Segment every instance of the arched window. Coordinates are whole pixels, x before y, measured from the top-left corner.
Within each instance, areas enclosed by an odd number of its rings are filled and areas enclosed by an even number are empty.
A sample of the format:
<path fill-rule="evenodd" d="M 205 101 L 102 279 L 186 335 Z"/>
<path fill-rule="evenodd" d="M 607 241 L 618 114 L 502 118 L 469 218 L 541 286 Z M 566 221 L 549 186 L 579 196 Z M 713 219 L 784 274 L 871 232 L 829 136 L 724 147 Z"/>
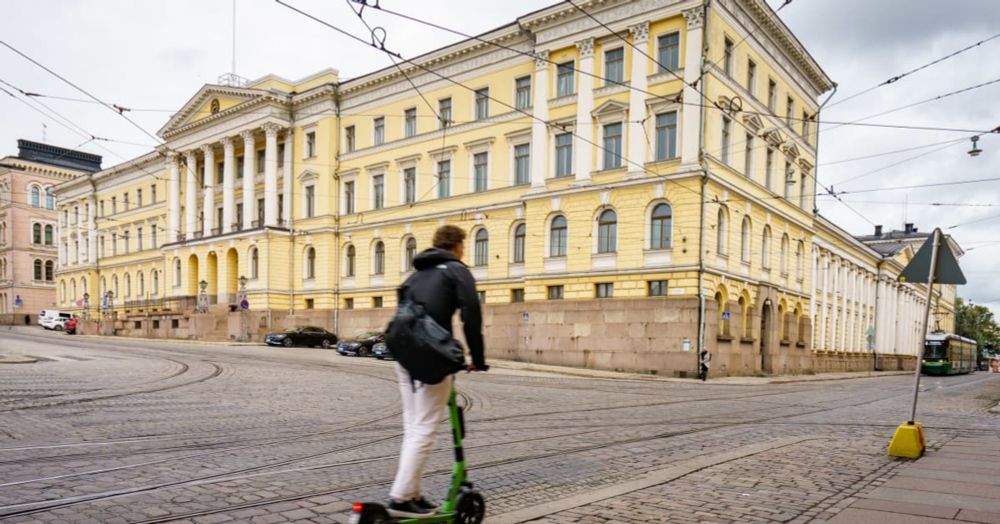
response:
<path fill-rule="evenodd" d="M 414 268 L 414 261 L 417 251 L 417 243 L 414 237 L 410 237 L 406 239 L 405 248 L 405 271 L 412 271 Z"/>
<path fill-rule="evenodd" d="M 34 270 L 33 274 L 34 280 L 39 281 L 43 280 L 43 264 L 41 259 L 35 259 L 33 265 L 33 270 Z"/>
<path fill-rule="evenodd" d="M 771 266 L 771 255 L 770 251 L 771 235 L 771 231 L 770 226 L 765 226 L 762 237 L 762 267 L 768 270 Z"/>
<path fill-rule="evenodd" d="M 489 238 L 487 230 L 484 228 L 480 228 L 475 235 L 475 242 L 474 265 L 477 266 L 487 266 L 489 262 Z"/>
<path fill-rule="evenodd" d="M 112 292 L 114 297 L 120 297 L 118 276 L 117 275 L 113 275 L 112 280 Z"/>
<path fill-rule="evenodd" d="M 35 244 L 42 244 L 42 224 L 35 223 L 32 227 L 32 242 Z"/>
<path fill-rule="evenodd" d="M 182 281 L 182 277 L 181 262 L 179 258 L 174 258 L 174 286 L 177 287 L 181 285 Z"/>
<path fill-rule="evenodd" d="M 796 257 L 796 277 L 799 281 L 803 281 L 803 266 L 804 248 L 804 244 L 801 240 L 797 242 Z"/>
<path fill-rule="evenodd" d="M 749 264 L 751 260 L 750 258 L 751 254 L 751 223 L 749 217 L 744 217 L 742 222 L 741 241 L 741 261 L 747 264 Z"/>
<path fill-rule="evenodd" d="M 513 258 L 513 263 L 524 263 L 525 259 L 526 223 L 520 223 L 515 228 L 514 235 Z"/>
<path fill-rule="evenodd" d="M 385 266 L 385 249 L 383 241 L 377 241 L 374 246 L 373 269 L 373 274 L 378 275 L 384 274 Z"/>
<path fill-rule="evenodd" d="M 356 251 L 354 245 L 348 245 L 346 249 L 345 276 L 350 277 L 354 277 L 356 268 Z"/>
<path fill-rule="evenodd" d="M 780 270 L 782 274 L 787 275 L 788 269 L 789 240 L 788 234 L 783 234 L 780 249 L 780 259 L 779 264 Z"/>
<path fill-rule="evenodd" d="M 719 255 L 728 255 L 728 213 L 725 206 L 720 206 L 717 217 L 717 251 Z"/>
<path fill-rule="evenodd" d="M 70 296 L 72 301 L 76 301 L 77 299 L 77 287 L 75 279 L 71 279 L 70 286 L 70 290 L 71 294 Z"/>
<path fill-rule="evenodd" d="M 751 324 L 749 316 L 750 313 L 747 301 L 745 297 L 740 297 L 738 303 L 740 310 L 740 317 L 741 321 L 740 330 L 741 337 L 746 338 L 750 338 L 750 328 Z"/>
<path fill-rule="evenodd" d="M 49 282 L 54 282 L 54 262 L 51 260 L 47 260 L 44 265 L 45 271 L 45 280 Z"/>
<path fill-rule="evenodd" d="M 560 215 L 552 220 L 550 227 L 550 257 L 565 257 L 567 253 L 567 221 L 564 216 Z"/>
<path fill-rule="evenodd" d="M 80 285 L 80 291 L 81 295 L 86 295 L 90 292 L 88 290 L 86 278 L 81 278 Z"/>
<path fill-rule="evenodd" d="M 125 297 L 131 297 L 131 276 L 126 272 L 123 278 L 124 288 Z"/>
<path fill-rule="evenodd" d="M 257 247 L 251 247 L 250 254 L 250 278 L 255 279 L 259 278 L 259 253 Z"/>
<path fill-rule="evenodd" d="M 32 186 L 30 190 L 30 203 L 31 207 L 36 208 L 40 207 L 40 189 L 36 186 Z"/>
<path fill-rule="evenodd" d="M 617 223 L 617 216 L 614 210 L 608 209 L 601 213 L 598 219 L 598 253 L 612 253 L 616 251 Z"/>
<path fill-rule="evenodd" d="M 145 284 L 144 275 L 141 271 L 137 275 L 137 296 L 141 299 L 145 294 Z"/>
<path fill-rule="evenodd" d="M 316 255 L 315 248 L 311 247 L 306 249 L 305 258 L 305 279 L 311 279 L 315 278 L 315 263 Z"/>
<path fill-rule="evenodd" d="M 727 307 L 726 300 L 722 292 L 716 292 L 715 299 L 717 306 L 718 332 L 718 336 L 728 336 L 730 332 L 730 320 L 726 317 Z"/>
<path fill-rule="evenodd" d="M 669 249 L 671 246 L 671 232 L 672 212 L 670 204 L 662 203 L 655 206 L 651 215 L 650 234 L 651 240 L 650 245 L 650 249 Z"/>
<path fill-rule="evenodd" d="M 45 207 L 50 210 L 54 210 L 54 196 L 51 188 L 45 188 Z"/>
<path fill-rule="evenodd" d="M 54 229 L 52 225 L 46 225 L 44 228 L 44 241 L 45 245 L 49 246 L 53 245 L 54 239 Z"/>
<path fill-rule="evenodd" d="M 64 280 L 60 282 L 59 295 L 60 293 L 59 300 L 60 302 L 65 303 L 67 300 L 67 294 L 66 283 Z"/>
<path fill-rule="evenodd" d="M 155 296 L 159 294 L 159 274 L 157 270 L 153 270 L 151 273 L 151 294 Z"/>

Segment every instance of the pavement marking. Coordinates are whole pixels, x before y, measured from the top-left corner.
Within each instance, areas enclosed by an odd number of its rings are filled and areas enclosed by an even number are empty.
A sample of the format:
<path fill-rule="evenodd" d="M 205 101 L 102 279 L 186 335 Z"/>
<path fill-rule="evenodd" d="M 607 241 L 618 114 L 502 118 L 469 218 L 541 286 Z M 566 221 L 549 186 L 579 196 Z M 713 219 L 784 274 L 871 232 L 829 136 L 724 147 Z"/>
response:
<path fill-rule="evenodd" d="M 633 480 L 593 491 L 498 515 L 489 515 L 487 519 L 491 524 L 513 524 L 537 519 L 555 513 L 568 510 L 675 480 L 704 469 L 772 450 L 812 440 L 821 440 L 816 437 L 796 437 L 779 439 L 770 442 L 740 447 L 724 453 L 715 453 L 682 461 L 667 467 L 648 472 Z"/>

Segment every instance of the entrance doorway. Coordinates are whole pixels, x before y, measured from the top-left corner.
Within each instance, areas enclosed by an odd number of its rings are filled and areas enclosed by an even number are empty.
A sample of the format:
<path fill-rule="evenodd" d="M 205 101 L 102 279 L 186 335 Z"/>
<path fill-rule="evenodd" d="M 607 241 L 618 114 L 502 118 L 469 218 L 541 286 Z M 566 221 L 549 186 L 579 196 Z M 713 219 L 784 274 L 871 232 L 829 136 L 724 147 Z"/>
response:
<path fill-rule="evenodd" d="M 769 326 L 772 308 L 770 300 L 765 300 L 761 314 L 760 350 L 761 366 L 761 371 L 765 373 L 770 373 L 770 358 L 769 353 L 770 339 Z"/>

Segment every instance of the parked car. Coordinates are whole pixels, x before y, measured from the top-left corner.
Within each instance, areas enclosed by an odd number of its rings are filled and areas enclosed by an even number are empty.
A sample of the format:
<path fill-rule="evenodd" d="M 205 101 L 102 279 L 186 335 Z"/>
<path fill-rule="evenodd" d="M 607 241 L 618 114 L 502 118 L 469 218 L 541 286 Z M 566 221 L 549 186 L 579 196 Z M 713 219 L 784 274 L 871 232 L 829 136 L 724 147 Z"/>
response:
<path fill-rule="evenodd" d="M 311 347 L 320 346 L 327 349 L 333 347 L 337 344 L 338 339 L 336 335 L 320 327 L 308 326 L 297 326 L 286 330 L 280 333 L 271 333 L 266 335 L 264 340 L 267 345 L 289 347 L 297 345 Z"/>
<path fill-rule="evenodd" d="M 65 327 L 65 323 L 72 317 L 68 314 L 60 314 L 57 316 L 48 316 L 43 319 L 42 323 L 42 327 L 46 329 L 59 331 L 63 331 Z"/>
<path fill-rule="evenodd" d="M 379 342 L 374 345 L 372 355 L 376 358 L 380 360 L 393 358 L 391 351 L 387 347 L 387 345 L 383 342 Z"/>
<path fill-rule="evenodd" d="M 79 320 L 77 317 L 73 317 L 65 322 L 64 327 L 65 333 L 71 335 L 76 333 Z"/>
<path fill-rule="evenodd" d="M 380 332 L 366 332 L 347 340 L 343 340 L 338 343 L 336 349 L 341 355 L 350 356 L 360 356 L 365 357 L 372 356 L 374 352 L 374 346 L 379 343 L 384 343 L 384 335 Z"/>
<path fill-rule="evenodd" d="M 68 319 L 72 317 L 72 314 L 68 313 L 64 313 L 57 310 L 41 310 L 38 315 L 38 319 L 37 324 L 48 329 L 53 329 L 52 324 L 46 325 L 47 320 L 58 318 Z"/>

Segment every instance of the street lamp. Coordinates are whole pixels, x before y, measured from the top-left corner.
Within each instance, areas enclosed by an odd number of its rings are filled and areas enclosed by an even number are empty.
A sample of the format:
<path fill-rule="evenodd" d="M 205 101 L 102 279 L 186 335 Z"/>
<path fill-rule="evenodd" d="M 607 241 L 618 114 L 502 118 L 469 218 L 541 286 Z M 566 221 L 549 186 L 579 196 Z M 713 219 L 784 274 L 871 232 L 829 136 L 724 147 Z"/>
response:
<path fill-rule="evenodd" d="M 978 145 L 979 136 L 971 136 L 972 145 L 972 149 L 968 153 L 971 157 L 975 157 L 979 155 L 982 151 Z"/>
<path fill-rule="evenodd" d="M 238 280 L 239 281 L 239 285 L 241 290 L 245 290 L 248 281 L 247 277 L 241 275 Z"/>
<path fill-rule="evenodd" d="M 246 287 L 248 280 L 245 276 L 241 275 L 238 279 L 239 287 L 239 291 L 237 295 L 239 311 L 240 311 L 240 341 L 245 342 L 249 340 L 249 336 L 248 325 L 246 315 L 247 308 Z"/>
<path fill-rule="evenodd" d="M 115 295 L 110 290 L 106 292 L 107 299 L 106 310 L 106 315 L 111 318 L 113 311 L 113 296 Z"/>
<path fill-rule="evenodd" d="M 83 309 L 84 307 L 83 316 L 84 319 L 89 319 L 89 303 L 90 295 L 86 291 L 83 295 Z"/>
<path fill-rule="evenodd" d="M 197 304 L 196 308 L 197 312 L 202 313 L 207 312 L 207 305 L 208 307 L 206 291 L 208 284 L 205 280 L 201 280 L 198 284 L 199 288 L 199 294 L 197 300 Z"/>

